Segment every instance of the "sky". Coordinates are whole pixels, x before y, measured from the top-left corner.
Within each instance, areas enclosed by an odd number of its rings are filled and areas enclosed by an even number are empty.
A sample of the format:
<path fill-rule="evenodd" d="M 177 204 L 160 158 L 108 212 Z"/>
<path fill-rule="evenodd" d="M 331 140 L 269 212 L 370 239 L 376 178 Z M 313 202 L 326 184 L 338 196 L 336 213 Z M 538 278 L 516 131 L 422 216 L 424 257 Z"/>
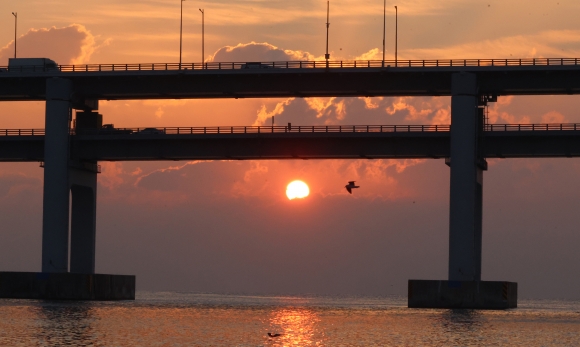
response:
<path fill-rule="evenodd" d="M 447 279 L 449 204 L 449 169 L 441 160 L 311 160 L 305 161 L 103 162 L 98 181 L 96 272 L 137 275 L 138 290 L 257 294 L 406 295 L 407 279 Z M 484 175 L 483 248 L 483 280 L 518 281 L 520 298 L 580 299 L 580 213 L 580 160 L 567 159 L 491 159 Z M 580 57 L 580 28 L 577 21 L 580 5 L 577 1 L 387 0 L 386 58 L 394 59 L 395 4 L 398 8 L 398 59 Z M 0 2 L 0 67 L 14 54 L 14 12 L 18 12 L 18 57 L 48 57 L 60 64 L 177 62 L 179 58 L 179 0 L 97 0 L 71 1 L 4 0 Z M 399 97 L 395 98 L 335 98 L 212 100 L 101 101 L 99 112 L 116 127 L 269 125 L 273 115 L 277 124 L 309 125 L 328 124 L 450 124 L 449 97 L 419 98 Z M 197 8 L 205 9 L 205 61 L 271 61 L 323 59 L 325 47 L 326 0 L 236 0 L 200 1 L 187 0 L 183 4 L 183 62 L 201 62 L 201 14 Z M 38 163 L 0 163 L 0 271 L 41 271 L 42 171 Z M 379 0 L 331 0 L 329 49 L 332 60 L 379 59 L 382 55 L 383 2 Z M 580 123 L 578 96 L 502 97 L 488 108 L 490 123 Z M 0 104 L 0 128 L 44 128 L 43 102 L 4 102 Z M 309 184 L 311 195 L 304 199 L 287 200 L 285 186 L 297 178 Z M 349 195 L 343 186 L 352 179 L 362 186 Z"/>

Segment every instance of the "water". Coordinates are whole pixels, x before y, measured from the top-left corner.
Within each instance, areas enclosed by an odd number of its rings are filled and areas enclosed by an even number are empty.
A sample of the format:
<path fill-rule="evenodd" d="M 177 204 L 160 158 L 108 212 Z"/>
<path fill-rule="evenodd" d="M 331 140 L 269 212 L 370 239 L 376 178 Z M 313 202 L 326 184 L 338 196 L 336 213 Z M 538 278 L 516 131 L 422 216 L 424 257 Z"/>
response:
<path fill-rule="evenodd" d="M 580 346 L 580 301 L 520 301 L 518 309 L 505 311 L 440 310 L 406 309 L 406 299 L 402 297 L 366 298 L 243 296 L 225 295 L 169 293 L 138 293 L 135 302 L 61 302 L 0 299 L 0 346 L 254 346 L 506 346 Z M 274 338 L 267 337 L 268 332 L 282 334 Z"/>

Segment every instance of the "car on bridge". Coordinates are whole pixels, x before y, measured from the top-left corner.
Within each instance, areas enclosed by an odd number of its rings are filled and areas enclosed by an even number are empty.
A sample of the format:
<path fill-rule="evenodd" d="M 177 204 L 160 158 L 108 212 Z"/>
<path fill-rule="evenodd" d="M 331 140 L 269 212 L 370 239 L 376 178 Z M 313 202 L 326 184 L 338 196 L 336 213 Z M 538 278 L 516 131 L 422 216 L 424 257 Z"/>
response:
<path fill-rule="evenodd" d="M 250 62 L 245 62 L 247 63 L 242 64 L 240 68 L 243 69 L 263 69 L 274 68 L 274 63 L 251 62 Z"/>
<path fill-rule="evenodd" d="M 103 124 L 101 129 L 99 129 L 99 134 L 113 134 L 117 135 L 118 134 L 132 134 L 134 130 L 129 129 L 117 128 L 115 128 L 113 124 Z"/>
<path fill-rule="evenodd" d="M 164 129 L 152 128 L 145 128 L 138 131 L 134 132 L 134 134 L 142 134 L 146 135 L 153 134 L 165 134 L 165 133 Z"/>

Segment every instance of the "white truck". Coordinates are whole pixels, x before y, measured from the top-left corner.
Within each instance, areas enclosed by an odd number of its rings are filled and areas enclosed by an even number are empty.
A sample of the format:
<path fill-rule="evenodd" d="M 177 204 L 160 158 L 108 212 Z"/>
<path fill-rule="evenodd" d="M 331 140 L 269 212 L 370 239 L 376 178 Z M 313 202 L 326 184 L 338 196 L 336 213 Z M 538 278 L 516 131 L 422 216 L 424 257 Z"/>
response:
<path fill-rule="evenodd" d="M 31 72 L 54 71 L 59 71 L 57 63 L 50 59 L 46 58 L 9 58 L 8 71 L 13 72 Z"/>

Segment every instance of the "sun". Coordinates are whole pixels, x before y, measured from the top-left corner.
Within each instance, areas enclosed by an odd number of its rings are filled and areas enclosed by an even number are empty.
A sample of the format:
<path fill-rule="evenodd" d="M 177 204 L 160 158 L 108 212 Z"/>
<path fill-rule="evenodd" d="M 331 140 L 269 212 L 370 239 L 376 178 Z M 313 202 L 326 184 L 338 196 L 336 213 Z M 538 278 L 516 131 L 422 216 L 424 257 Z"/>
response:
<path fill-rule="evenodd" d="M 292 200 L 298 198 L 304 198 L 308 196 L 309 194 L 309 188 L 305 182 L 299 180 L 295 180 L 288 184 L 286 191 L 286 194 L 289 200 Z"/>

